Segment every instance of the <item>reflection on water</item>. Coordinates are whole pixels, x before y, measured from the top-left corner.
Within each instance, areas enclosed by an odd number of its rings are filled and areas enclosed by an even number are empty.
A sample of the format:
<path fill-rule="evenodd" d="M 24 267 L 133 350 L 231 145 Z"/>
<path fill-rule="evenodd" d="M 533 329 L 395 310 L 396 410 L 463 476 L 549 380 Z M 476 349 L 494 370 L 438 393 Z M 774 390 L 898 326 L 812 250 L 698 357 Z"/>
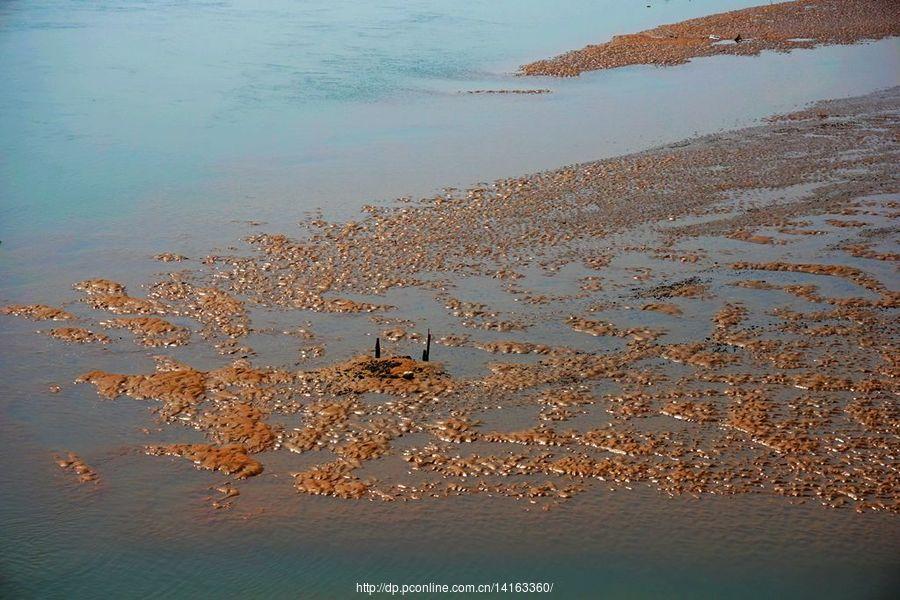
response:
<path fill-rule="evenodd" d="M 444 1 L 396 2 L 191 2 L 6 2 L 0 8 L 0 282 L 0 303 L 19 300 L 61 301 L 73 281 L 100 274 L 135 286 L 161 267 L 146 258 L 167 249 L 195 257 L 240 238 L 248 229 L 235 219 L 262 219 L 283 225 L 320 206 L 330 214 L 349 215 L 366 202 L 625 152 L 739 124 L 822 97 L 859 94 L 898 82 L 897 41 L 761 57 L 704 60 L 673 69 L 631 68 L 564 81 L 521 80 L 508 75 L 518 64 L 624 32 L 727 8 L 754 5 L 759 1 L 606 2 L 504 2 L 464 5 Z M 144 404 L 128 401 L 101 403 L 85 385 L 53 397 L 47 386 L 70 382 L 91 363 L 124 373 L 150 369 L 146 353 L 70 348 L 31 332 L 33 324 L 4 322 L 0 341 L 0 592 L 5 596 L 152 595 L 351 595 L 356 581 L 476 583 L 509 580 L 555 581 L 566 595 L 606 593 L 651 596 L 667 593 L 748 596 L 800 593 L 838 597 L 878 592 L 892 546 L 862 552 L 893 517 L 797 507 L 775 512 L 757 497 L 670 501 L 651 491 L 585 494 L 557 513 L 526 513 L 514 502 L 466 498 L 442 503 L 400 506 L 300 498 L 272 509 L 283 482 L 269 480 L 244 493 L 242 508 L 260 514 L 247 522 L 208 514 L 207 487 L 220 479 L 182 463 L 133 455 L 136 425 L 154 426 Z M 71 448 L 91 456 L 93 466 L 114 472 L 110 485 L 75 488 L 48 458 L 51 451 Z M 461 90 L 548 87 L 551 95 L 472 96 Z M 350 331 L 334 331 L 336 348 L 351 347 Z M 220 356 L 192 356 L 199 367 L 219 366 Z"/>

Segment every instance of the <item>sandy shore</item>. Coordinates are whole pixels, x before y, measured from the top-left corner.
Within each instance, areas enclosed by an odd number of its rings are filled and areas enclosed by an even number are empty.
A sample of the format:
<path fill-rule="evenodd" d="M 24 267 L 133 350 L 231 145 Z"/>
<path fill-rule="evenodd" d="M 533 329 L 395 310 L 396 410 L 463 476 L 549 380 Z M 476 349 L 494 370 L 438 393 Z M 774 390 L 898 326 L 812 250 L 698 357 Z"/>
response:
<path fill-rule="evenodd" d="M 42 333 L 127 356 L 135 344 L 154 354 L 178 345 L 183 358 L 213 347 L 226 358 L 213 370 L 159 355 L 155 373 L 113 373 L 100 364 L 79 379 L 110 399 L 127 397 L 149 402 L 168 438 L 185 428 L 201 431 L 205 443 L 134 441 L 148 454 L 180 457 L 230 476 L 211 506 L 224 509 L 240 502 L 235 482 L 263 473 L 275 455 L 302 454 L 284 490 L 349 499 L 411 501 L 465 494 L 510 496 L 553 507 L 597 485 L 615 489 L 644 485 L 668 494 L 768 494 L 775 500 L 900 512 L 898 372 L 897 228 L 900 88 L 860 98 L 826 102 L 755 127 L 685 141 L 651 151 L 514 178 L 411 202 L 371 208 L 355 223 L 309 218 L 297 230 L 261 232 L 246 238 L 246 251 L 200 258 L 160 254 L 159 263 L 186 266 L 149 283 L 140 295 L 102 277 L 74 284 L 81 303 L 63 308 L 34 305 L 6 307 L 3 312 L 49 325 Z M 318 331 L 346 331 L 348 321 L 361 332 L 353 354 L 329 355 L 332 338 Z M 298 363 L 264 367 L 253 357 L 284 346 L 295 348 Z M 75 455 L 60 466 L 88 471 L 91 485 L 104 478 Z M 436 333 L 431 362 L 418 361 L 428 327 Z M 373 359 L 367 331 L 380 335 L 385 355 Z M 127 330 L 134 335 L 111 339 L 100 330 Z M 277 317 L 282 328 L 255 325 Z"/>
<path fill-rule="evenodd" d="M 524 75 L 576 76 L 583 72 L 643 64 L 666 66 L 685 63 L 692 58 L 724 54 L 739 55 L 755 55 L 766 49 L 782 52 L 828 44 L 848 44 L 900 35 L 900 5 L 889 0 L 797 0 L 707 16 L 658 27 L 634 34 L 617 36 L 608 42 L 583 48 L 549 59 L 532 62 L 521 67 L 520 73 Z"/>

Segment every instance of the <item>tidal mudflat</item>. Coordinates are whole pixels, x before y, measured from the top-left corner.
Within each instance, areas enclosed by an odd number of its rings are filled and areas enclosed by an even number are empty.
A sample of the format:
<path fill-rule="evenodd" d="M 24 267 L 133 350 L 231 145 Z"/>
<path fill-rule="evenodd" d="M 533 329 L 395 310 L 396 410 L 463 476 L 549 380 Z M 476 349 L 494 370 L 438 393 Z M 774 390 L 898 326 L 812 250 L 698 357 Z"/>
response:
<path fill-rule="evenodd" d="M 188 258 L 138 291 L 102 277 L 73 283 L 74 297 L 64 306 L 10 305 L 2 313 L 43 323 L 64 320 L 70 327 L 43 330 L 60 344 L 101 342 L 107 353 L 133 353 L 132 347 L 154 347 L 156 370 L 110 371 L 98 354 L 96 368 L 65 384 L 94 386 L 98 411 L 109 402 L 146 402 L 156 425 L 131 441 L 133 450 L 221 473 L 209 510 L 239 509 L 244 480 L 271 475 L 281 481 L 278 503 L 308 495 L 332 496 L 334 502 L 448 502 L 461 495 L 509 498 L 527 510 L 566 510 L 566 503 L 596 486 L 626 494 L 641 486 L 675 497 L 763 495 L 785 504 L 810 503 L 827 510 L 900 512 L 897 316 L 900 294 L 896 286 L 900 88 L 853 99 L 825 102 L 752 128 L 697 138 L 642 153 L 539 173 L 389 206 L 371 206 L 358 221 L 333 222 L 314 216 L 290 228 L 261 227 L 231 253 Z M 58 464 L 92 485 L 104 475 L 71 454 Z M 354 354 L 331 353 L 326 329 L 347 331 Z M 261 357 L 270 348 L 294 348 L 295 362 L 268 366 Z M 190 356 L 205 346 L 222 357 L 216 369 L 193 365 Z M 428 328 L 436 333 L 430 361 L 419 360 Z M 384 355 L 371 355 L 376 336 Z M 177 345 L 179 359 L 165 354 Z M 124 328 L 136 336 L 115 337 Z"/>
<path fill-rule="evenodd" d="M 643 64 L 666 66 L 684 63 L 692 58 L 722 54 L 743 55 L 757 55 L 765 50 L 784 52 L 826 44 L 848 44 L 894 36 L 900 32 L 900 6 L 889 0 L 794 0 L 706 16 L 659 27 L 633 34 L 614 36 L 610 42 L 593 45 L 549 59 L 537 61 L 522 66 L 520 72 L 524 75 L 576 76 L 583 72 Z"/>

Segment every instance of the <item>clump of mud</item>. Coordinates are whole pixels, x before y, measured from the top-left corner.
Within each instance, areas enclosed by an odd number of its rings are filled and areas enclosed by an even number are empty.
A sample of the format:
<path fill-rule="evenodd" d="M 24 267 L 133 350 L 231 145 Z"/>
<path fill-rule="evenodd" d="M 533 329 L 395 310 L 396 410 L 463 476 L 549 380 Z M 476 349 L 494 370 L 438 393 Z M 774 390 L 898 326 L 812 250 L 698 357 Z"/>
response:
<path fill-rule="evenodd" d="M 49 336 L 64 341 L 72 343 L 98 343 L 105 344 L 110 342 L 109 336 L 95 333 L 85 328 L 71 327 L 53 328 L 47 332 Z"/>
<path fill-rule="evenodd" d="M 437 364 L 419 361 L 408 357 L 373 358 L 365 355 L 361 355 L 339 363 L 314 371 L 301 374 L 301 378 L 319 388 L 335 394 L 374 392 L 393 394 L 440 393 L 451 387 L 450 379 Z"/>
<path fill-rule="evenodd" d="M 103 278 L 94 278 L 73 284 L 73 289 L 84 292 L 86 294 L 90 295 L 113 296 L 125 294 L 126 288 L 123 284 Z"/>
<path fill-rule="evenodd" d="M 641 310 L 648 310 L 663 313 L 672 316 L 681 316 L 683 313 L 682 309 L 676 305 L 671 303 L 651 303 L 643 306 Z"/>
<path fill-rule="evenodd" d="M 165 253 L 161 253 L 154 256 L 154 259 L 161 262 L 180 262 L 188 259 L 186 257 L 175 253 L 167 252 Z"/>
<path fill-rule="evenodd" d="M 78 455 L 73 452 L 69 452 L 65 458 L 57 456 L 55 459 L 58 466 L 63 469 L 72 471 L 77 475 L 79 483 L 99 483 L 99 477 L 98 473 L 83 461 Z"/>
<path fill-rule="evenodd" d="M 110 328 L 121 328 L 126 329 L 135 335 L 135 340 L 138 344 L 149 347 L 183 346 L 189 341 L 190 333 L 188 329 L 171 323 L 158 317 L 128 317 L 105 320 L 100 323 L 105 327 Z"/>
<path fill-rule="evenodd" d="M 352 474 L 359 463 L 354 461 L 339 460 L 333 462 L 320 465 L 306 471 L 294 473 L 295 487 L 298 492 L 313 495 L 324 495 L 347 499 L 359 499 L 365 497 L 369 490 L 369 486 Z"/>
<path fill-rule="evenodd" d="M 32 320 L 71 320 L 75 317 L 64 310 L 45 305 L 36 304 L 30 305 L 10 305 L 0 308 L 0 314 L 22 317 Z"/>
<path fill-rule="evenodd" d="M 97 370 L 89 372 L 79 377 L 75 383 L 90 383 L 94 385 L 101 396 L 110 399 L 125 395 L 140 400 L 158 400 L 164 405 L 160 412 L 168 418 L 173 418 L 194 408 L 206 391 L 207 374 L 188 367 L 170 369 L 164 368 L 155 373 L 144 375 L 132 375 L 118 374 Z"/>
<path fill-rule="evenodd" d="M 246 449 L 240 445 L 216 446 L 204 444 L 172 444 L 161 446 L 149 446 L 145 449 L 147 454 L 157 456 L 178 456 L 191 460 L 199 469 L 216 470 L 228 475 L 233 475 L 239 479 L 250 477 L 260 474 L 263 470 L 262 464 L 249 456 Z"/>
<path fill-rule="evenodd" d="M 205 414 L 201 420 L 202 428 L 213 431 L 213 437 L 220 443 L 230 445 L 240 444 L 246 451 L 256 453 L 271 449 L 275 444 L 277 437 L 277 429 L 265 422 L 266 415 L 258 409 L 246 403 L 236 403 L 228 406 L 218 411 Z"/>

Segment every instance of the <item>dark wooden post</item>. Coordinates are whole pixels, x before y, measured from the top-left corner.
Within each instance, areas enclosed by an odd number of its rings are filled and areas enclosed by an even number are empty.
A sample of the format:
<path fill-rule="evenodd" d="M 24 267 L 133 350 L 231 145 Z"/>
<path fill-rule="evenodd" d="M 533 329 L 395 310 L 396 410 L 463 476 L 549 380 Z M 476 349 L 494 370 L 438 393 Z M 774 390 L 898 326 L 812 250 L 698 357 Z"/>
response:
<path fill-rule="evenodd" d="M 428 362 L 430 358 L 431 333 L 429 328 L 427 334 L 426 347 L 423 351 L 422 359 L 424 362 Z"/>

